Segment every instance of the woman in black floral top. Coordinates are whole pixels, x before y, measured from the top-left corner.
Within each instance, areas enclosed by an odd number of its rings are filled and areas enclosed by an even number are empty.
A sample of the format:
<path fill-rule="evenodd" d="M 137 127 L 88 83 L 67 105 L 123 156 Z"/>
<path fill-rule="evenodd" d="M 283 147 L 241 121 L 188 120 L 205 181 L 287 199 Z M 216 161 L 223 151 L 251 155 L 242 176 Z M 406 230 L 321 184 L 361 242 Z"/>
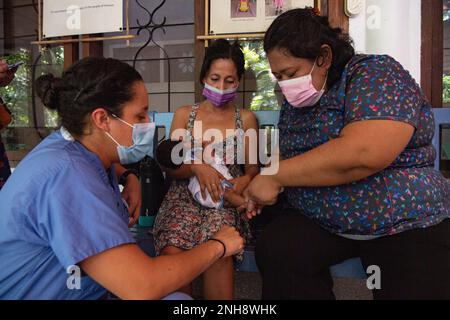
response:
<path fill-rule="evenodd" d="M 299 9 L 290 11 L 277 18 L 266 34 L 264 44 L 272 70 L 286 98 L 280 117 L 280 153 L 283 160 L 276 175 L 255 177 L 246 192 L 252 210 L 255 204 L 264 205 L 275 203 L 281 188 L 285 188 L 285 209 L 266 230 L 257 248 L 257 258 L 264 282 L 264 298 L 322 299 L 334 298 L 329 267 L 352 257 L 361 257 L 364 267 L 377 266 L 381 272 L 381 289 L 373 291 L 376 299 L 450 298 L 450 183 L 433 167 L 436 153 L 432 143 L 434 132 L 434 120 L 431 106 L 412 77 L 399 63 L 389 56 L 356 55 L 349 39 L 340 30 L 330 27 L 327 17 L 318 17 L 312 10 Z"/>

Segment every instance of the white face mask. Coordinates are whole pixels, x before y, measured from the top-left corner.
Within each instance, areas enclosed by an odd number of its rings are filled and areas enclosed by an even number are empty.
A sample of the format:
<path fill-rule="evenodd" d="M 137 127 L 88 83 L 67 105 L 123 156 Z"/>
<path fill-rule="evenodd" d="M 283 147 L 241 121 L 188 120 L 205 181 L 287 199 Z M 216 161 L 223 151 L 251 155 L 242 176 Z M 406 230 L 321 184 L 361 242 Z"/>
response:
<path fill-rule="evenodd" d="M 328 73 L 322 88 L 319 92 L 314 86 L 312 79 L 312 73 L 314 70 L 316 65 L 316 61 L 311 71 L 308 75 L 288 80 L 278 82 L 281 89 L 288 102 L 295 108 L 300 108 L 313 106 L 320 100 L 323 95 L 325 91 L 325 87 L 327 82 Z"/>
<path fill-rule="evenodd" d="M 113 116 L 114 118 L 129 126 L 133 128 L 132 136 L 133 144 L 132 146 L 128 147 L 120 145 L 111 135 L 109 132 L 105 132 L 110 139 L 115 142 L 117 146 L 117 150 L 120 161 L 123 165 L 136 163 L 142 160 L 146 155 L 153 156 L 153 147 L 155 131 L 155 123 L 140 123 L 132 125 L 125 121 L 114 115 Z"/>

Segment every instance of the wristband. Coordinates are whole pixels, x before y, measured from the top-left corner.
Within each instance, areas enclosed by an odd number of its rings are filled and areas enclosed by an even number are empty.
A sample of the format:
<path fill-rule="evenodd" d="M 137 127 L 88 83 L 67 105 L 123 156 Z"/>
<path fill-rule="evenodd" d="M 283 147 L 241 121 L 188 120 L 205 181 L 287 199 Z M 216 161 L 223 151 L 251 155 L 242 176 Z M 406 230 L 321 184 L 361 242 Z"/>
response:
<path fill-rule="evenodd" d="M 139 176 L 136 170 L 128 169 L 130 170 L 127 170 L 120 176 L 119 183 L 120 184 L 124 186 L 125 186 L 126 182 L 126 177 L 127 179 L 128 175 L 133 174 L 139 179 Z"/>
<path fill-rule="evenodd" d="M 220 243 L 221 245 L 222 243 L 223 248 L 223 252 L 219 259 L 219 260 L 223 258 L 225 256 L 226 252 L 226 247 L 224 243 L 225 242 L 223 242 L 220 240 L 213 238 L 211 238 L 210 241 L 215 241 Z"/>

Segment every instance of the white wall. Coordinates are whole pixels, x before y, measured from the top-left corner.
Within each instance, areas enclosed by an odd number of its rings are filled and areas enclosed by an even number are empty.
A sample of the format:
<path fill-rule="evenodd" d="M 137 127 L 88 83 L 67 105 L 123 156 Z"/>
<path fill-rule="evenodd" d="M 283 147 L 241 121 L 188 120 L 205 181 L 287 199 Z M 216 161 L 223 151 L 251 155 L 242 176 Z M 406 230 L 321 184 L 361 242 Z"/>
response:
<path fill-rule="evenodd" d="M 421 0 L 364 0 L 363 12 L 359 15 L 350 19 L 350 36 L 354 39 L 356 52 L 372 54 L 387 54 L 392 56 L 400 62 L 412 75 L 420 84 L 421 48 Z"/>

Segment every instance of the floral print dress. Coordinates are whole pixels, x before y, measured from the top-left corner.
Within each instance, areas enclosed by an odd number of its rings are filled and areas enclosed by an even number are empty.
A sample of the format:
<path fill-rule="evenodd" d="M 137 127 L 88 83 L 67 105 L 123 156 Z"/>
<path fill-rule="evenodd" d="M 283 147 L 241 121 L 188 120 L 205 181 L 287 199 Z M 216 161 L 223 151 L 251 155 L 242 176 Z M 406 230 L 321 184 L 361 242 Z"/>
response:
<path fill-rule="evenodd" d="M 225 207 L 222 209 L 215 209 L 204 207 L 194 200 L 188 188 L 189 180 L 174 180 L 171 185 L 164 199 L 156 218 L 153 232 L 157 256 L 160 255 L 162 250 L 166 247 L 170 246 L 185 250 L 191 249 L 209 240 L 224 225 L 234 226 L 240 233 L 247 243 L 250 239 L 250 234 L 248 222 L 242 219 L 240 215 L 234 207 Z M 234 178 L 244 175 L 241 165 L 237 164 L 238 136 L 243 127 L 239 108 L 236 108 L 235 119 L 235 123 L 237 135 L 228 137 L 223 142 L 219 142 L 223 148 L 216 148 L 219 150 L 225 150 L 225 154 L 221 154 L 225 163 L 231 163 L 225 159 L 231 155 L 234 159 L 233 164 L 227 166 L 230 173 Z M 189 119 L 188 130 L 190 137 L 193 137 L 193 129 L 199 106 L 197 103 L 192 108 Z M 242 261 L 243 257 L 242 253 L 234 256 L 235 265 L 238 266 Z M 231 144 L 232 149 L 228 148 Z"/>

